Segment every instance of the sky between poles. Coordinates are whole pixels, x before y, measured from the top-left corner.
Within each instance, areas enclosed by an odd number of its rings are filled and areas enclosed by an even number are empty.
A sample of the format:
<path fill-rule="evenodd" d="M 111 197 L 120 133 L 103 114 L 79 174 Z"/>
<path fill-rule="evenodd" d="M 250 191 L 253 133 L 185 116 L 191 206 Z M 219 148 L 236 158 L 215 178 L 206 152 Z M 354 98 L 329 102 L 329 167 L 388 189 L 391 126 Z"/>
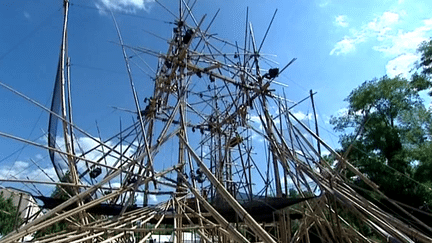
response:
<path fill-rule="evenodd" d="M 279 10 L 260 53 L 277 62 L 274 66 L 281 68 L 293 58 L 298 58 L 277 80 L 290 86 L 283 91 L 290 100 L 297 101 L 307 97 L 310 89 L 317 92 L 315 100 L 318 111 L 321 134 L 330 145 L 337 147 L 338 139 L 328 122 L 330 116 L 338 114 L 347 104 L 343 101 L 350 91 L 365 81 L 385 75 L 408 75 L 418 57 L 416 51 L 417 45 L 432 36 L 432 6 L 428 0 L 381 0 L 367 0 L 359 2 L 322 0 L 310 1 L 220 1 L 198 0 L 193 11 L 198 20 L 206 13 L 205 28 L 219 8 L 220 12 L 209 31 L 217 36 L 243 45 L 247 7 L 249 7 L 249 20 L 253 25 L 257 43 L 261 42 L 275 10 Z M 178 14 L 178 1 L 159 0 L 169 11 L 153 1 L 133 0 L 71 0 L 69 30 L 69 53 L 72 65 L 72 89 L 75 123 L 97 137 L 97 125 L 103 137 L 107 137 L 119 129 L 120 112 L 111 106 L 134 110 L 134 105 L 121 52 L 111 16 L 101 10 L 108 7 L 113 10 L 127 45 L 145 47 L 162 53 L 166 53 L 167 43 L 163 40 L 171 37 L 174 17 L 170 13 Z M 62 25 L 62 0 L 6 0 L 0 2 L 0 81 L 49 107 L 57 65 Z M 0 92 L 0 131 L 42 143 L 46 141 L 43 135 L 47 128 L 48 114 L 1 87 Z M 33 148 L 0 137 L 0 178 L 46 178 L 34 166 L 31 160 L 40 161 L 40 166 L 52 174 L 47 151 Z M 136 86 L 143 98 L 152 92 L 151 70 L 142 71 L 132 64 Z M 294 110 L 298 116 L 306 121 L 311 115 L 312 109 L 309 103 Z M 156 68 L 156 58 L 142 56 L 151 67 Z M 145 65 L 137 58 L 131 59 L 141 66 Z M 131 123 L 132 116 L 122 122 Z M 283 87 L 276 87 L 281 93 Z"/>

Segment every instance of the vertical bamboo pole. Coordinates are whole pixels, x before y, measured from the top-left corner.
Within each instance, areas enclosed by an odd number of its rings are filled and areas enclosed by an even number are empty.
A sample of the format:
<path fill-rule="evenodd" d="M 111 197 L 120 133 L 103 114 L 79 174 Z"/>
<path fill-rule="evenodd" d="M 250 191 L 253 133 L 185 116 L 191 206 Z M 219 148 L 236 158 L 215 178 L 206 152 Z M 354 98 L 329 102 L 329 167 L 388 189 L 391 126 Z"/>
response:
<path fill-rule="evenodd" d="M 310 96 L 313 110 L 315 123 L 315 128 L 316 134 L 319 138 L 319 133 L 317 117 L 315 106 L 313 95 L 314 95 L 312 90 L 310 90 Z M 321 145 L 319 140 L 317 140 L 317 148 L 319 156 L 321 156 Z"/>

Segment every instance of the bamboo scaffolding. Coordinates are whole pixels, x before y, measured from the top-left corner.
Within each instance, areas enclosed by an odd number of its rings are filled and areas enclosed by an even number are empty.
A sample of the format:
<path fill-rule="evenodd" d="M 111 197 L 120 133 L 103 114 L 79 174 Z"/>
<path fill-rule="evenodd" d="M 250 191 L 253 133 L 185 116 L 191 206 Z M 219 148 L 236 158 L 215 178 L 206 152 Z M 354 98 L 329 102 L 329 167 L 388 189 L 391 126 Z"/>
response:
<path fill-rule="evenodd" d="M 219 11 L 215 15 L 206 29 L 201 31 L 206 14 L 198 22 L 188 1 L 179 0 L 179 15 L 174 23 L 173 37 L 168 42 L 168 50 L 164 55 L 142 47 L 129 46 L 123 42 L 119 26 L 113 17 L 133 96 L 136 111 L 129 111 L 138 116 L 132 125 L 103 142 L 98 128 L 99 138 L 94 137 L 73 124 L 70 89 L 62 91 L 62 111 L 60 115 L 4 84 L 0 85 L 42 109 L 62 123 L 66 151 L 0 132 L 0 136 L 47 150 L 66 158 L 72 177 L 71 182 L 64 182 L 11 179 L 0 179 L 0 182 L 37 184 L 71 188 L 74 192 L 69 199 L 40 217 L 2 238 L 0 242 L 17 242 L 23 237 L 63 220 L 70 224 L 67 230 L 33 240 L 39 242 L 123 242 L 148 242 L 152 235 L 172 232 L 173 241 L 180 242 L 186 240 L 184 233 L 193 232 L 204 242 L 263 242 L 267 243 L 310 242 L 374 242 L 353 225 L 344 213 L 349 212 L 381 237 L 402 242 L 432 242 L 431 227 L 408 212 L 415 209 L 391 200 L 379 191 L 378 186 L 323 141 L 319 135 L 312 89 L 306 98 L 288 107 L 288 99 L 273 93 L 272 85 L 286 85 L 275 78 L 297 59 L 292 59 L 282 70 L 272 67 L 267 71 L 264 65 L 268 60 L 261 51 L 277 12 L 275 11 L 261 42 L 257 44 L 248 9 L 246 16 L 244 47 L 214 36 L 208 32 Z M 155 70 L 141 57 L 141 61 L 155 74 L 153 96 L 148 99 L 148 106 L 142 111 L 127 51 L 138 57 L 142 53 L 158 58 L 159 66 Z M 430 232 L 423 232 L 393 216 L 359 194 L 342 174 L 340 168 L 348 169 L 421 228 Z M 288 183 L 301 198 L 311 198 L 288 208 L 275 208 L 270 204 L 272 220 L 259 219 L 259 215 L 246 207 L 247 203 L 260 202 L 260 195 L 265 195 L 264 205 L 269 198 L 284 200 L 288 197 Z M 312 102 L 315 124 L 315 132 L 293 115 L 292 108 L 309 98 Z M 96 146 L 80 155 L 75 154 L 73 129 L 96 142 Z M 122 207 L 115 216 L 86 214 L 90 209 L 101 204 Z M 336 170 L 321 158 L 321 146 L 337 158 L 339 164 Z M 66 48 L 66 20 L 62 34 L 61 73 L 65 74 Z M 262 137 L 265 155 L 256 154 L 252 141 L 254 135 Z M 89 179 L 90 170 L 96 166 L 106 170 L 103 179 Z M 165 201 L 154 206 L 147 206 L 149 195 L 156 195 Z M 139 193 L 143 195 L 143 207 L 130 207 Z M 227 215 L 218 206 L 222 201 L 234 215 Z M 93 160 L 88 159 L 93 151 L 101 155 Z M 272 106 L 277 106 L 279 114 L 271 114 Z M 165 163 L 170 164 L 159 171 L 155 169 Z M 258 125 L 251 123 L 251 116 L 255 116 Z M 171 14 L 176 15 L 160 3 L 155 1 Z M 77 167 L 78 161 L 85 165 L 84 169 Z M 311 136 L 314 141 L 309 141 L 304 132 Z M 115 159 L 113 164 L 108 164 L 107 159 Z M 192 133 L 199 129 L 201 135 Z M 130 143 L 123 149 L 124 142 Z M 112 187 L 115 182 L 121 186 Z M 85 184 L 86 179 L 92 183 Z"/>

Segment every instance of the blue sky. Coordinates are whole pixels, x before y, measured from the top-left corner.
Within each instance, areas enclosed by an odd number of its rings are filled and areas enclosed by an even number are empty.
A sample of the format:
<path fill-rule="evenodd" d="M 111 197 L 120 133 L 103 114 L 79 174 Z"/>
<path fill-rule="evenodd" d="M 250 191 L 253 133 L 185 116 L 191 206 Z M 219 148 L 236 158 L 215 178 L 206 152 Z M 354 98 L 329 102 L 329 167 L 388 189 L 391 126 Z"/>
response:
<path fill-rule="evenodd" d="M 330 116 L 336 115 L 347 105 L 344 100 L 353 88 L 376 77 L 402 75 L 408 76 L 414 62 L 418 60 L 417 45 L 432 36 L 432 5 L 426 0 L 391 0 L 338 1 L 326 0 L 304 1 L 274 1 L 266 0 L 220 1 L 198 0 L 194 8 L 195 16 L 199 19 L 206 13 L 205 28 L 219 7 L 221 11 L 209 31 L 222 38 L 243 43 L 247 7 L 249 7 L 249 20 L 253 25 L 257 42 L 261 42 L 274 11 L 279 9 L 261 53 L 279 64 L 273 64 L 281 68 L 293 58 L 298 58 L 277 80 L 290 86 L 284 91 L 289 100 L 297 101 L 309 95 L 309 89 L 318 92 L 315 98 L 322 135 L 329 144 L 337 148 L 338 139 L 328 122 Z M 72 89 L 75 124 L 98 137 L 97 123 L 102 137 L 108 137 L 113 129 L 118 130 L 120 117 L 125 124 L 132 119 L 111 106 L 133 110 L 134 106 L 124 63 L 112 19 L 103 9 L 113 9 L 126 45 L 144 47 L 164 53 L 167 47 L 165 40 L 171 37 L 173 16 L 169 12 L 177 13 L 177 1 L 159 0 L 169 11 L 156 2 L 149 0 L 71 0 L 69 31 L 69 53 L 72 65 Z M 62 29 L 62 0 L 6 0 L 0 2 L 0 81 L 48 107 L 55 77 Z M 41 143 L 45 142 L 44 135 L 47 129 L 48 114 L 27 101 L 0 87 L 0 131 Z M 51 171 L 46 151 L 28 146 L 0 137 L 0 177 L 32 178 L 46 179 L 30 160 L 38 162 L 42 168 Z M 151 95 L 152 88 L 148 74 L 152 72 L 140 58 L 132 58 L 135 84 L 141 98 Z M 310 105 L 299 106 L 295 111 L 298 116 L 306 120 L 313 110 Z M 151 67 L 156 68 L 156 58 L 141 56 Z M 276 86 L 277 91 L 282 92 L 282 87 Z"/>

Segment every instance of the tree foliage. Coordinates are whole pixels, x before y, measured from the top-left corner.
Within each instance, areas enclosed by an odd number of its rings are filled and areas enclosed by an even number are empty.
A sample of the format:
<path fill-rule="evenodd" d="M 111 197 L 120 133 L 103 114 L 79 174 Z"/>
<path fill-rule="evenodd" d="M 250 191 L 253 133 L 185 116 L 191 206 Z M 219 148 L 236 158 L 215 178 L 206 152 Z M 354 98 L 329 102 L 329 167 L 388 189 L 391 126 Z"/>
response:
<path fill-rule="evenodd" d="M 0 235 L 6 235 L 11 232 L 14 228 L 16 223 L 20 225 L 21 219 L 18 215 L 17 208 L 14 204 L 13 201 L 13 195 L 12 195 L 8 198 L 4 198 L 3 192 L 1 192 L 0 195 Z"/>
<path fill-rule="evenodd" d="M 416 207 L 422 205 L 425 201 L 432 202 L 431 192 L 427 190 L 427 185 L 432 179 L 432 142 L 431 133 L 432 117 L 430 112 L 425 106 L 418 92 L 425 90 L 431 86 L 429 79 L 424 75 L 414 74 L 411 80 L 400 77 L 390 78 L 386 76 L 365 82 L 357 88 L 353 90 L 347 98 L 348 104 L 347 112 L 339 117 L 332 117 L 331 122 L 337 131 L 343 132 L 341 138 L 342 152 L 348 154 L 348 159 L 373 181 L 380 186 L 380 190 L 384 192 L 389 197 Z M 415 180 L 420 180 L 420 184 Z"/>
<path fill-rule="evenodd" d="M 428 40 L 430 41 L 426 41 L 421 44 L 418 49 L 418 51 L 421 55 L 420 61 L 418 66 L 423 69 L 422 73 L 429 75 L 431 75 L 432 73 L 432 39 Z"/>

